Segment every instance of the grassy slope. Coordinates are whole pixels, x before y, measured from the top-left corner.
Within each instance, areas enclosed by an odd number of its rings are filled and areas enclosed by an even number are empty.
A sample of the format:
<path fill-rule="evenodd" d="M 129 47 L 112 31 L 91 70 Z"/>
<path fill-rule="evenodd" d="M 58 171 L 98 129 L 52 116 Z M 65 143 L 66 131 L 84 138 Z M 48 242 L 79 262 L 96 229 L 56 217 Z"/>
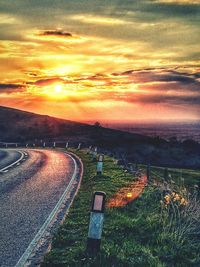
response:
<path fill-rule="evenodd" d="M 100 177 L 95 176 L 95 169 L 96 163 L 93 163 L 89 156 L 81 152 L 77 153 L 82 158 L 85 168 L 82 186 L 64 223 L 54 237 L 52 250 L 46 256 L 42 266 L 102 266 L 177 266 L 196 266 L 199 246 L 191 247 L 191 244 L 186 242 L 184 244 L 176 243 L 170 235 L 163 236 L 161 217 L 161 207 L 160 202 L 161 196 L 160 192 L 156 187 L 148 186 L 140 198 L 123 208 L 107 209 L 105 213 L 105 219 L 102 243 L 102 249 L 100 255 L 96 258 L 87 258 L 84 253 L 86 244 L 89 216 L 89 210 L 92 192 L 96 190 L 101 190 L 107 192 L 107 198 L 109 198 L 122 187 L 129 183 L 134 179 L 131 175 L 126 173 L 118 166 L 113 164 L 113 159 L 105 157 L 104 172 L 104 176 Z"/>
<path fill-rule="evenodd" d="M 199 183 L 200 175 L 200 171 L 196 170 L 186 169 L 168 168 L 168 170 L 169 180 L 170 180 L 176 184 L 176 186 L 180 187 L 185 186 L 188 188 L 193 189 L 195 185 L 196 185 Z M 164 176 L 165 168 L 161 167 L 152 166 L 151 169 L 151 179 L 155 179 L 154 178 L 158 181 L 162 181 Z M 146 166 L 142 165 L 139 165 L 140 168 L 144 170 L 146 169 Z"/>

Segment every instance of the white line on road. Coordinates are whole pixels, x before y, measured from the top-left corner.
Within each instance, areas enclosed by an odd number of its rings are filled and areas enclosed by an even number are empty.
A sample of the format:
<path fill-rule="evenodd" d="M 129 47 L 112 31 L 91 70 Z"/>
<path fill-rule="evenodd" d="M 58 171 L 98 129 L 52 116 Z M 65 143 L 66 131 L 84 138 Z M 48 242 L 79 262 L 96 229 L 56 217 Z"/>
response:
<path fill-rule="evenodd" d="M 7 169 L 19 163 L 24 157 L 24 153 L 20 151 L 18 151 L 21 155 L 21 157 L 17 160 L 11 164 L 1 169 L 0 172 L 3 172 Z"/>
<path fill-rule="evenodd" d="M 67 194 L 68 194 L 71 187 L 76 177 L 77 171 L 77 164 L 74 158 L 69 154 L 66 154 L 73 160 L 74 164 L 74 172 L 70 181 L 67 187 L 59 200 L 47 219 L 42 226 L 34 238 L 29 245 L 24 253 L 19 260 L 15 266 L 16 267 L 21 267 L 26 266 L 25 264 L 31 255 L 33 251 L 42 237 L 49 226 L 53 220 L 56 214 L 62 205 L 65 199 Z"/>

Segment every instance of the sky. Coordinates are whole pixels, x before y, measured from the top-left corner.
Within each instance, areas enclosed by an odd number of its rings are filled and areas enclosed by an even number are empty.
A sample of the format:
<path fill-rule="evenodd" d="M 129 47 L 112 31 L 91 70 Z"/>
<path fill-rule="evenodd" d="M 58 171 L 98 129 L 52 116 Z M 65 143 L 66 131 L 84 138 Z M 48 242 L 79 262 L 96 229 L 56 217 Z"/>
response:
<path fill-rule="evenodd" d="M 200 0 L 77 0 L 0 0 L 0 105 L 77 121 L 123 122 L 146 121 L 199 121 L 200 117 Z"/>

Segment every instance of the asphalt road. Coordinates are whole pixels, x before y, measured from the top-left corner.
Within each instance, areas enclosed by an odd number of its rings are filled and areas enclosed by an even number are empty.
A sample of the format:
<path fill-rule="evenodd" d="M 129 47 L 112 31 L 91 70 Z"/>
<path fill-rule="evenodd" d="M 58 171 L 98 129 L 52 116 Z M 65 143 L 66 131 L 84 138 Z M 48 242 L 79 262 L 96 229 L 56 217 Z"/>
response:
<path fill-rule="evenodd" d="M 0 260 L 0 267 L 11 267 L 15 265 L 37 233 L 55 206 L 64 191 L 74 172 L 74 163 L 72 159 L 60 152 L 47 150 L 28 150 L 29 158 L 20 165 L 14 168 L 8 172 L 0 175 Z"/>
<path fill-rule="evenodd" d="M 0 150 L 0 170 L 16 161 L 21 157 L 21 153 L 19 151 L 15 150 Z"/>

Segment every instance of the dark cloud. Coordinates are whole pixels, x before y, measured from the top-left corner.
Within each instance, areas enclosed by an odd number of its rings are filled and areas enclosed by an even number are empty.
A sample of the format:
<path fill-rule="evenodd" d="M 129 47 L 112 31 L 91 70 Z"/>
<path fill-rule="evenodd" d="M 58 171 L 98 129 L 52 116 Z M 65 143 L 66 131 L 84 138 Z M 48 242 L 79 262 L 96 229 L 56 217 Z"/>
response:
<path fill-rule="evenodd" d="M 151 104 L 149 105 L 155 104 L 173 106 L 189 106 L 192 108 L 200 109 L 200 95 L 198 96 L 189 95 L 189 96 L 180 95 L 176 95 L 170 94 L 172 95 L 160 94 L 152 94 L 154 95 L 148 94 L 137 94 L 130 92 L 120 93 L 122 92 L 112 92 L 112 94 L 109 93 L 111 92 L 103 92 L 98 98 L 98 99 L 105 100 L 109 100 L 120 101 L 133 104 L 135 103 L 144 105 L 147 104 Z"/>
<path fill-rule="evenodd" d="M 139 89 L 152 90 L 162 93 L 165 91 L 186 92 L 191 92 L 200 93 L 200 87 L 199 72 L 191 74 L 186 72 L 179 72 L 178 70 L 159 68 L 154 69 L 148 68 L 141 70 L 128 70 L 120 73 L 104 74 L 96 74 L 96 75 L 80 77 L 77 81 L 79 82 L 83 81 L 88 80 L 92 82 L 99 81 L 104 82 L 104 85 L 110 86 L 124 86 L 124 90 L 126 90 L 126 86 L 133 84 L 137 84 Z M 98 87 L 101 88 L 102 84 Z"/>
<path fill-rule="evenodd" d="M 23 91 L 25 89 L 24 85 L 20 84 L 5 83 L 1 83 L 3 84 L 0 84 L 0 93 L 4 93 L 2 92 L 8 93 L 12 93 L 18 91 Z"/>
<path fill-rule="evenodd" d="M 27 86 L 28 85 L 44 86 L 48 85 L 58 82 L 63 82 L 63 79 L 58 77 L 54 77 L 52 78 L 45 78 L 37 80 L 33 82 L 27 82 Z"/>
<path fill-rule="evenodd" d="M 73 35 L 71 33 L 60 30 L 46 30 L 42 32 L 41 31 L 40 35 L 47 36 L 52 36 L 67 37 L 73 37 Z"/>
<path fill-rule="evenodd" d="M 199 16 L 200 7 L 200 3 L 199 5 L 193 3 L 189 3 L 189 1 L 186 3 L 178 3 L 174 1 L 175 2 L 155 2 L 155 1 L 150 4 L 152 5 L 147 5 L 145 9 L 146 9 L 146 11 L 154 12 L 158 12 L 169 16 L 191 16 L 189 15 L 195 16 L 195 15 Z"/>
<path fill-rule="evenodd" d="M 200 86 L 200 82 L 198 81 L 199 75 L 199 73 L 193 74 L 183 73 L 173 70 L 159 69 L 156 69 L 152 70 L 143 70 L 139 71 L 129 70 L 124 72 L 120 74 L 114 74 L 115 76 L 117 75 L 121 75 L 128 76 L 131 80 L 133 82 L 140 83 L 159 82 L 176 82 L 182 84 L 194 84 L 198 86 Z"/>
<path fill-rule="evenodd" d="M 124 72 L 120 73 L 114 73 L 110 75 L 102 75 L 100 74 L 92 76 L 88 76 L 87 79 L 93 81 L 95 80 L 106 81 L 108 86 L 105 92 L 103 88 L 95 98 L 101 100 L 106 100 L 121 101 L 129 103 L 151 104 L 155 104 L 177 106 L 185 106 L 193 108 L 199 109 L 200 105 L 200 90 L 199 73 L 193 73 L 181 72 L 176 69 L 166 69 L 162 68 L 154 69 L 151 68 L 143 70 L 128 70 Z M 126 85 L 130 84 L 135 83 L 137 84 L 138 92 L 136 93 L 129 90 L 126 91 Z M 109 85 L 114 86 L 116 85 L 116 90 L 111 92 L 109 90 Z M 124 91 L 118 91 L 119 84 L 124 86 Z M 89 101 L 94 100 L 89 97 Z M 125 77 L 122 79 L 123 75 Z"/>
<path fill-rule="evenodd" d="M 146 96 L 143 95 L 139 97 L 139 102 L 150 104 L 160 104 L 177 105 L 193 105 L 191 106 L 195 105 L 198 107 L 200 104 L 200 95 L 198 96 L 179 96 L 169 95 L 169 96 L 160 94 L 162 95 L 148 96 L 150 95 Z M 131 102 L 131 97 L 130 100 Z M 133 98 L 132 100 L 134 100 Z"/>
<path fill-rule="evenodd" d="M 38 80 L 35 82 L 34 83 L 35 85 L 42 86 L 48 85 L 52 83 L 60 82 L 64 81 L 60 78 L 45 78 L 47 79 L 42 79 Z"/>

